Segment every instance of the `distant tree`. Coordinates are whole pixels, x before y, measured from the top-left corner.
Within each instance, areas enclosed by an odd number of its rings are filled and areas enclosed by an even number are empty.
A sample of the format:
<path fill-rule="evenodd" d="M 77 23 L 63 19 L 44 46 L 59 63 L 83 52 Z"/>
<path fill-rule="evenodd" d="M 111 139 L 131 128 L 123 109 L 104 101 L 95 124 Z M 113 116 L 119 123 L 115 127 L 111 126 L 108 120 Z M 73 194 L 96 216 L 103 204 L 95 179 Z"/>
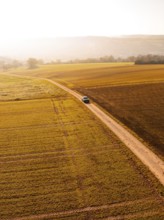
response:
<path fill-rule="evenodd" d="M 2 71 L 5 63 L 4 61 L 0 61 L 0 69 L 2 69 Z"/>
<path fill-rule="evenodd" d="M 150 54 L 146 55 L 131 56 L 127 57 L 115 57 L 111 55 L 107 56 L 105 56 L 97 58 L 78 59 L 76 59 L 70 60 L 66 62 L 59 60 L 59 59 L 50 63 L 51 64 L 70 63 L 74 64 L 72 63 L 106 63 L 123 62 L 134 62 L 136 64 L 164 64 L 164 56 L 162 55 L 155 55 Z"/>
<path fill-rule="evenodd" d="M 27 60 L 27 64 L 30 70 L 31 69 L 37 68 L 38 60 L 34 58 L 30 58 Z"/>
<path fill-rule="evenodd" d="M 21 62 L 17 60 L 13 60 L 11 64 L 11 67 L 16 68 L 20 67 L 21 65 L 22 67 L 22 63 Z"/>
<path fill-rule="evenodd" d="M 38 59 L 37 61 L 39 65 L 44 65 L 44 61 L 42 59 Z"/>
<path fill-rule="evenodd" d="M 23 65 L 22 62 L 21 62 L 17 60 L 7 59 L 9 60 L 5 59 L 7 60 L 0 60 L 0 69 L 4 71 L 8 71 L 7 70 L 12 68 L 16 68 Z"/>
<path fill-rule="evenodd" d="M 62 63 L 60 59 L 57 59 L 56 62 L 57 64 L 61 64 Z"/>
<path fill-rule="evenodd" d="M 129 56 L 127 59 L 127 61 L 131 62 L 135 62 L 136 61 L 136 57 L 134 56 Z"/>
<path fill-rule="evenodd" d="M 11 68 L 10 64 L 6 63 L 4 63 L 2 68 L 4 72 L 5 71 L 6 71 L 10 70 L 8 69 Z"/>
<path fill-rule="evenodd" d="M 149 54 L 147 55 L 141 56 L 141 55 L 136 58 L 135 64 L 164 64 L 164 56 L 162 55 L 155 55 Z"/>

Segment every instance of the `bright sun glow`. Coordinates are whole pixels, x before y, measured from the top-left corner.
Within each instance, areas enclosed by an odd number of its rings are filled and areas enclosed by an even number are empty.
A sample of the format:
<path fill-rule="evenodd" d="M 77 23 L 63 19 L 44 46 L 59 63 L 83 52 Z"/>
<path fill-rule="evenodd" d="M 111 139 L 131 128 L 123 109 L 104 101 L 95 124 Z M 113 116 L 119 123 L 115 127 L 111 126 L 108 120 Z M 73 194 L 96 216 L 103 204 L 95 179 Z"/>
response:
<path fill-rule="evenodd" d="M 164 34 L 164 27 L 163 23 L 164 19 L 164 15 L 163 11 L 164 7 L 164 0 L 0 0 L 0 29 L 1 27 L 0 36 L 0 55 L 4 54 L 7 49 L 10 53 L 17 50 L 17 48 L 28 48 L 28 44 L 25 43 L 24 39 L 33 38 L 52 38 L 57 37 L 80 36 L 111 36 L 122 35 L 145 34 Z"/>
<path fill-rule="evenodd" d="M 45 37 L 72 36 L 97 35 L 103 35 L 108 36 L 113 35 L 136 34 L 164 34 L 164 28 L 163 24 L 164 18 L 163 16 L 164 0 L 0 0 L 0 5 L 1 11 L 0 13 L 1 41 L 11 38 L 22 38 Z"/>

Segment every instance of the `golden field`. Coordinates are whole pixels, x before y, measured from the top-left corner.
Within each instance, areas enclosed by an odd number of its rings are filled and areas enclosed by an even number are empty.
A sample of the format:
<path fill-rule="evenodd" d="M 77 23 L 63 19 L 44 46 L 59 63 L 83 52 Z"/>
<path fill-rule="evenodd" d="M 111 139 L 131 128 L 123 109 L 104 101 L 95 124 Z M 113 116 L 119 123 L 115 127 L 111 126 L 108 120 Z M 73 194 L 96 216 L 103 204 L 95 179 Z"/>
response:
<path fill-rule="evenodd" d="M 130 129 L 157 154 L 162 158 L 164 158 L 164 139 L 163 135 L 164 131 L 163 127 L 164 121 L 164 77 L 164 65 L 135 65 L 132 63 L 98 63 L 96 64 L 71 64 L 49 65 L 42 66 L 39 68 L 32 70 L 23 69 L 17 70 L 17 73 L 24 75 L 28 75 L 40 77 L 50 78 L 63 84 L 85 95 L 87 95 L 97 104 L 120 121 Z"/>
<path fill-rule="evenodd" d="M 115 135 L 111 132 L 94 116 L 86 108 L 84 104 L 78 101 L 70 95 L 50 83 L 43 80 L 17 77 L 4 75 L 0 75 L 0 79 L 2 90 L 0 96 L 0 194 L 0 219 L 20 219 L 23 217 L 33 219 L 69 219 L 73 220 L 94 219 L 105 219 L 109 217 L 121 217 L 125 219 L 163 219 L 163 188 L 153 176 L 131 152 L 119 141 Z"/>

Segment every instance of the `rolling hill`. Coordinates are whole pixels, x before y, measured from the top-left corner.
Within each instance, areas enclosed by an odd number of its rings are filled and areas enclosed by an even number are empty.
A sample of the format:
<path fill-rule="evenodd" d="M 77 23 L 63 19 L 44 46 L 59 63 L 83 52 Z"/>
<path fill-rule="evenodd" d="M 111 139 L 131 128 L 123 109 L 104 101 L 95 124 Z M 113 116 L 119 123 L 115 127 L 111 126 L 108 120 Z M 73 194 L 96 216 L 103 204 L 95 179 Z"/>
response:
<path fill-rule="evenodd" d="M 28 39 L 15 42 L 14 41 L 10 44 L 8 46 L 0 45 L 0 55 L 10 56 L 19 59 L 26 59 L 32 56 L 32 57 L 41 58 L 47 60 L 53 60 L 58 59 L 65 60 L 78 59 L 97 58 L 108 55 L 112 55 L 116 57 L 124 57 L 142 55 L 151 54 L 164 55 L 164 36 L 160 35 L 159 36 L 143 35 L 136 35 L 134 36 L 107 37 L 98 37 L 94 36 L 86 37 L 69 37 L 44 39 Z"/>

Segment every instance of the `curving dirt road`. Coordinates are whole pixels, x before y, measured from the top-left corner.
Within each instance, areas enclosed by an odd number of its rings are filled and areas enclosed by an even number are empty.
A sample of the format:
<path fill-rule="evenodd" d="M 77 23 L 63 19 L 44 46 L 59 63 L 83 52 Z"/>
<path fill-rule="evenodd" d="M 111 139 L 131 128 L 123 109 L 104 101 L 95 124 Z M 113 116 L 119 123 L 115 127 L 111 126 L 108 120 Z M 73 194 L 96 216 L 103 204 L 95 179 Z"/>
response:
<path fill-rule="evenodd" d="M 92 111 L 104 124 L 106 124 L 109 129 L 118 136 L 121 141 L 142 161 L 156 177 L 161 183 L 163 186 L 164 184 L 164 162 L 141 142 L 134 136 L 122 126 L 117 122 L 106 114 L 94 104 L 86 104 L 86 107 Z M 52 80 L 44 78 L 41 78 L 48 81 L 52 83 L 76 97 L 77 99 L 81 100 L 82 96 L 76 92 Z"/>
<path fill-rule="evenodd" d="M 86 107 L 92 111 L 115 135 L 142 161 L 142 163 L 146 165 L 149 169 L 156 177 L 160 182 L 163 186 L 164 184 L 164 161 L 162 160 L 134 136 L 127 130 L 121 125 L 112 118 L 105 113 L 95 105 L 91 103 L 92 104 L 86 104 Z M 48 81 L 53 84 L 59 87 L 72 95 L 81 101 L 82 97 L 81 95 L 74 91 L 50 79 L 38 77 L 24 76 L 13 74 L 7 74 L 18 77 L 31 78 L 37 78 Z"/>

